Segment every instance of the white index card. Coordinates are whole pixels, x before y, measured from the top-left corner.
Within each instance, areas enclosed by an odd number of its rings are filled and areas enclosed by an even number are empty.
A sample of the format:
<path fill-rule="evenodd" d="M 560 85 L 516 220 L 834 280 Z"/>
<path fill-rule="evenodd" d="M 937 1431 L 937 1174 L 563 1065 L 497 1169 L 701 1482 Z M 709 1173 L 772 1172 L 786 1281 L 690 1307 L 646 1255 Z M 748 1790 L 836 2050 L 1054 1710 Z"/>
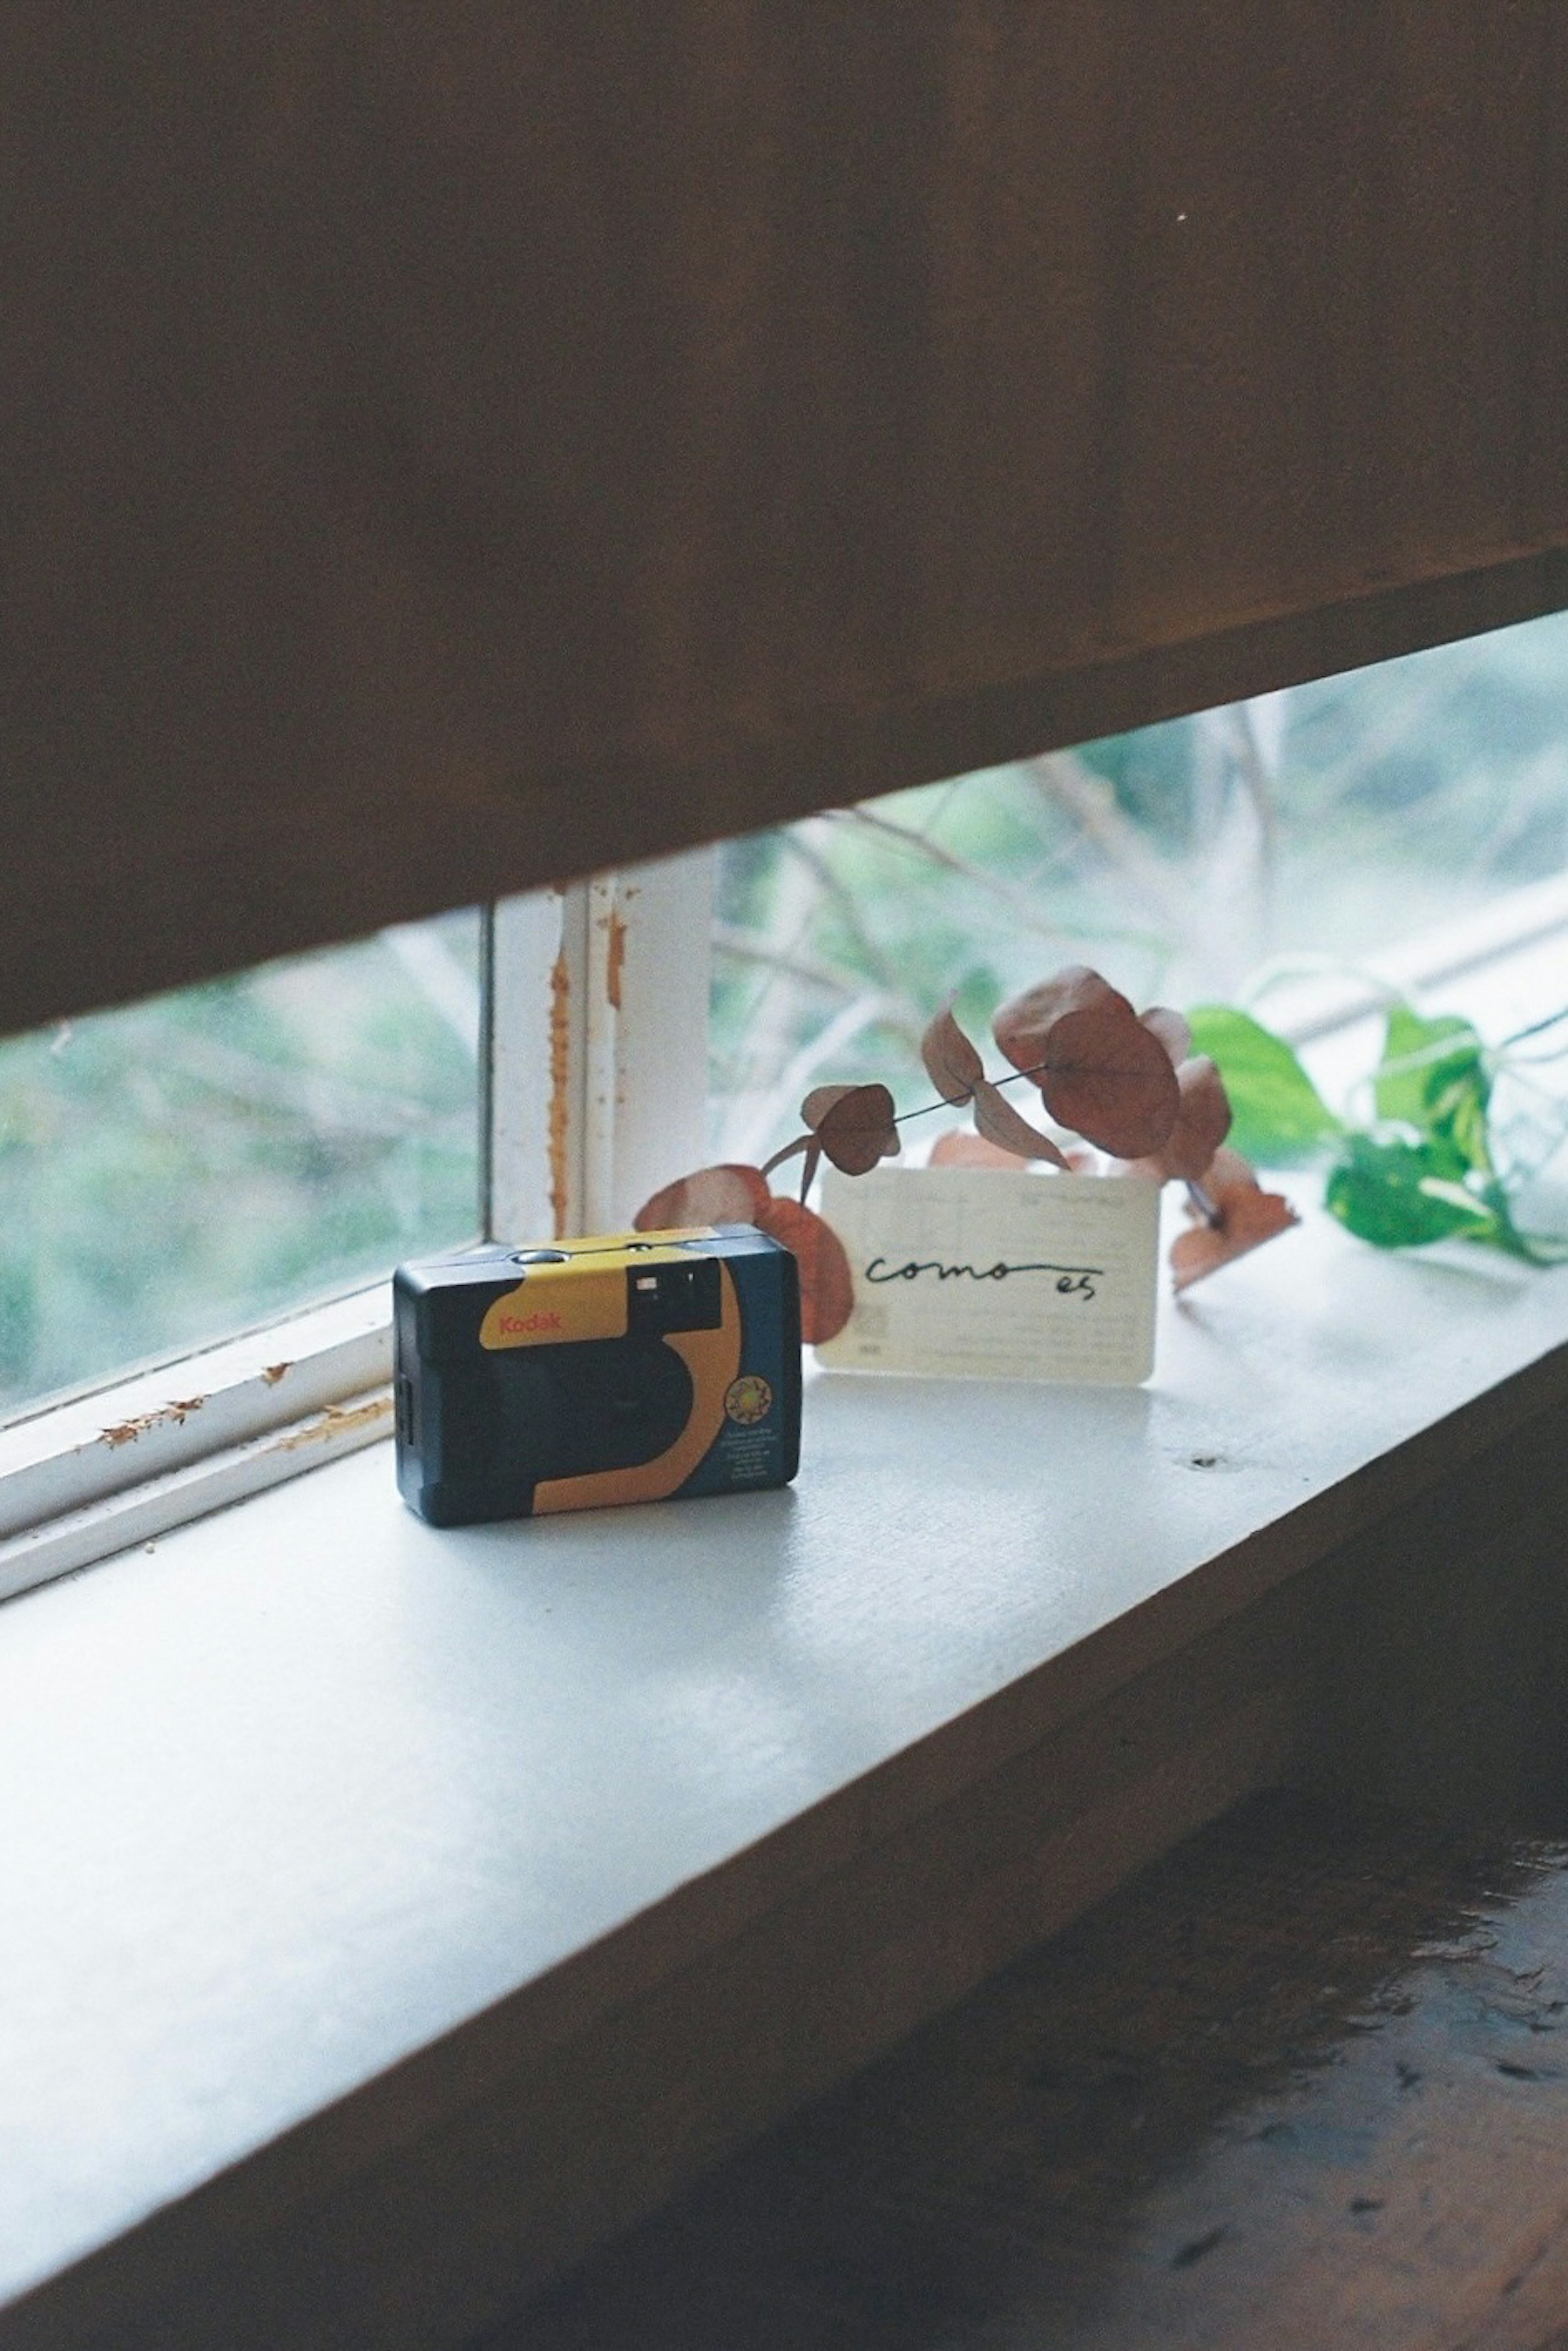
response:
<path fill-rule="evenodd" d="M 846 1247 L 854 1278 L 855 1309 L 846 1331 L 816 1352 L 831 1368 L 1134 1384 L 1148 1377 L 1154 1360 L 1159 1186 L 1146 1179 L 954 1167 L 877 1170 L 853 1179 L 830 1169 L 824 1183 L 823 1213 Z"/>

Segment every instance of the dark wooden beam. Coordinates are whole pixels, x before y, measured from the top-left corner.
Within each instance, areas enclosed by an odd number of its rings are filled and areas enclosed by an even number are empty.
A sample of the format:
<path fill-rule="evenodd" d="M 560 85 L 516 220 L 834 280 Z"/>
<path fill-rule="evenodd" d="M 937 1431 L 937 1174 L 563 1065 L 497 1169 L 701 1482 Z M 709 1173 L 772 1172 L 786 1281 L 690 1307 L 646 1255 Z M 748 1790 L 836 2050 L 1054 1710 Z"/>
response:
<path fill-rule="evenodd" d="M 972 0 L 877 10 L 850 0 L 396 4 L 352 16 L 314 0 L 161 1 L 135 12 L 13 7 L 0 31 L 6 364 L 1 382 L 0 1029 L 285 950 L 1512 620 L 1561 604 L 1568 531 L 1568 29 L 1552 0 L 1218 1 L 1129 10 L 1110 0 Z"/>

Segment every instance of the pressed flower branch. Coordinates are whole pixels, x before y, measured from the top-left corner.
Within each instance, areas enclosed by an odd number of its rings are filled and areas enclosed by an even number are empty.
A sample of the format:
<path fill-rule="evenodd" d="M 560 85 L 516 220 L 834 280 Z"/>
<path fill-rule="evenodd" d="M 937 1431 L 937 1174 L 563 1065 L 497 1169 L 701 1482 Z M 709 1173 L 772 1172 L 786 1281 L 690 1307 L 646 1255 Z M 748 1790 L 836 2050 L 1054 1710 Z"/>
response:
<path fill-rule="evenodd" d="M 804 1335 L 818 1343 L 841 1331 L 853 1310 L 853 1281 L 841 1243 L 806 1199 L 823 1160 L 855 1176 L 899 1154 L 902 1127 L 945 1109 L 968 1110 L 973 1130 L 944 1133 L 930 1153 L 931 1165 L 1016 1169 L 1033 1161 L 1076 1173 L 1116 1172 L 1185 1186 L 1190 1223 L 1170 1249 L 1174 1284 L 1179 1292 L 1297 1222 L 1289 1202 L 1261 1186 L 1252 1165 L 1325 1167 L 1325 1206 L 1351 1232 L 1380 1248 L 1408 1248 L 1457 1238 L 1539 1266 L 1568 1259 L 1568 1235 L 1524 1228 L 1515 1196 L 1529 1166 L 1509 1167 L 1494 1130 L 1494 1083 L 1504 1071 L 1532 1088 L 1531 1071 L 1568 1053 L 1551 1035 L 1568 1023 L 1568 1007 L 1521 1027 L 1492 1047 L 1459 1015 L 1424 1015 L 1389 990 L 1380 1056 L 1350 1096 L 1365 1118 L 1336 1112 L 1321 1095 L 1288 1042 L 1244 1010 L 1210 1004 L 1184 1015 L 1158 1005 L 1139 1012 L 1096 970 L 1073 965 L 1002 1004 L 992 1022 L 992 1040 L 1011 1067 L 994 1077 L 949 1004 L 924 1027 L 919 1049 L 936 1098 L 901 1113 L 883 1083 L 817 1085 L 801 1103 L 804 1130 L 759 1167 L 732 1164 L 700 1170 L 659 1192 L 636 1219 L 642 1229 L 695 1222 L 753 1221 L 791 1248 L 801 1261 Z M 1031 1085 L 1058 1134 L 1034 1123 L 1003 1090 Z M 775 1197 L 768 1178 L 799 1160 L 800 1198 Z M 1554 1151 L 1564 1138 L 1560 1107 L 1546 1140 Z"/>
<path fill-rule="evenodd" d="M 801 1258 L 804 1336 L 819 1343 L 843 1329 L 852 1309 L 852 1281 L 842 1247 L 806 1198 L 823 1159 L 853 1177 L 899 1154 L 899 1127 L 946 1108 L 968 1108 L 974 1134 L 943 1137 L 933 1155 L 935 1163 L 1018 1167 L 1036 1160 L 1063 1170 L 1098 1169 L 1103 1153 L 1115 1169 L 1158 1182 L 1182 1181 L 1199 1230 L 1181 1237 L 1171 1252 L 1175 1284 L 1179 1290 L 1294 1223 L 1294 1212 L 1280 1196 L 1265 1193 L 1235 1151 L 1221 1151 L 1231 1122 L 1224 1085 L 1211 1057 L 1192 1053 L 1189 1026 L 1179 1013 L 1158 1005 L 1141 1013 L 1100 974 L 1074 965 L 1002 1004 L 992 1019 L 992 1037 L 1012 1069 L 999 1079 L 988 1075 L 981 1052 L 947 1006 L 926 1026 L 920 1054 L 938 1099 L 900 1113 L 886 1085 L 841 1083 L 814 1088 L 800 1106 L 805 1129 L 758 1168 L 732 1164 L 697 1171 L 658 1192 L 638 1214 L 639 1229 L 656 1229 L 691 1221 L 751 1220 L 784 1241 Z M 1033 1085 L 1051 1121 L 1091 1149 L 1064 1144 L 1023 1114 L 1002 1089 L 1025 1082 Z M 775 1197 L 768 1178 L 797 1158 L 802 1162 L 799 1200 Z"/>

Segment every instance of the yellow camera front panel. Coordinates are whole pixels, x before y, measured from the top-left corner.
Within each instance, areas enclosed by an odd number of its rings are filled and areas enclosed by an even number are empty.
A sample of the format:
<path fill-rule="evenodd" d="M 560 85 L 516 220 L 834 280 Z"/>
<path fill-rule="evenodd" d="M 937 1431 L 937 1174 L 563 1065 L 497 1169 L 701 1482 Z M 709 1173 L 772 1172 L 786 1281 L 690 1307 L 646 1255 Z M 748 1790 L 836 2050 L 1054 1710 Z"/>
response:
<path fill-rule="evenodd" d="M 483 1318 L 479 1344 L 489 1350 L 624 1337 L 628 1328 L 627 1275 L 639 1264 L 659 1265 L 681 1261 L 679 1241 L 711 1236 L 711 1227 L 574 1238 L 556 1245 L 560 1254 L 529 1264 L 518 1287 L 494 1301 Z"/>
<path fill-rule="evenodd" d="M 661 1456 L 636 1467 L 580 1474 L 566 1479 L 541 1481 L 535 1489 L 534 1508 L 538 1514 L 664 1499 L 674 1493 L 707 1455 L 724 1423 L 724 1398 L 740 1368 L 742 1342 L 741 1317 L 734 1284 L 727 1266 L 721 1269 L 722 1323 L 717 1330 L 669 1333 L 662 1343 L 683 1360 L 692 1378 L 693 1405 L 685 1430 Z"/>

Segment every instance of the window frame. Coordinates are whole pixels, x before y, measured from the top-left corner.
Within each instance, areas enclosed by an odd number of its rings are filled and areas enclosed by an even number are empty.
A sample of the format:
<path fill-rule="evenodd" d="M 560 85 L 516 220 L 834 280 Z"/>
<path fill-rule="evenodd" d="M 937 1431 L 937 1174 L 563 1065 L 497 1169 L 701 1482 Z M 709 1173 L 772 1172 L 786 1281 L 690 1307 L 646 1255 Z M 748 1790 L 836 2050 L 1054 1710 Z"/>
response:
<path fill-rule="evenodd" d="M 708 959 L 691 949 L 711 928 L 713 852 L 705 850 L 565 887 L 497 902 L 483 909 L 479 1238 L 525 1240 L 572 1230 L 617 1228 L 658 1184 L 701 1156 L 706 1099 Z M 32 1410 L 0 1427 L 0 1599 L 8 1598 L 389 1435 L 392 1427 L 390 1299 L 385 1279 Z"/>
<path fill-rule="evenodd" d="M 0 1599 L 12 1596 L 370 1442 L 390 1431 L 391 1337 L 384 1282 L 344 1296 L 39 1410 L 0 1431 Z"/>
<path fill-rule="evenodd" d="M 711 943 L 716 852 L 705 848 L 591 878 L 563 890 L 501 902 L 488 910 L 484 935 L 484 1235 L 503 1240 L 623 1229 L 652 1190 L 701 1158 L 705 1148 Z"/>

